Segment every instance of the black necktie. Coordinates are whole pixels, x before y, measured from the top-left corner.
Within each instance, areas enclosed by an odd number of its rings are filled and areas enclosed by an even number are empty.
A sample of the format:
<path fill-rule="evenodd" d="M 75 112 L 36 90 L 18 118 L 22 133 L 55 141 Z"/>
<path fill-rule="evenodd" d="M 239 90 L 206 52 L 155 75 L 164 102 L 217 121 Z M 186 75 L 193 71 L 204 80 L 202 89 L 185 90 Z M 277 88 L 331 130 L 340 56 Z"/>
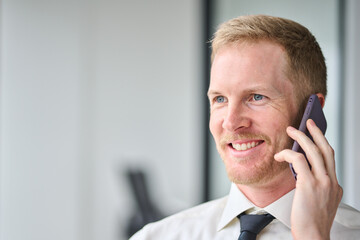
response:
<path fill-rule="evenodd" d="M 271 222 L 274 218 L 273 216 L 269 214 L 259 215 L 246 215 L 242 214 L 237 217 L 240 219 L 241 232 L 239 237 L 238 240 L 256 240 L 256 238 L 257 234 Z"/>

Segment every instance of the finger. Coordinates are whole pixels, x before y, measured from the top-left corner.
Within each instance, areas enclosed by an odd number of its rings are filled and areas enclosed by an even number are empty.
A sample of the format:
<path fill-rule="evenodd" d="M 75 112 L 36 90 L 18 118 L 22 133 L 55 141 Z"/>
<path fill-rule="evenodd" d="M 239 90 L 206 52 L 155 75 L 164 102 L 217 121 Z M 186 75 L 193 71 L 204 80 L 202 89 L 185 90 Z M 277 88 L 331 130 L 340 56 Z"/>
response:
<path fill-rule="evenodd" d="M 313 120 L 309 119 L 307 122 L 307 127 L 316 145 L 320 150 L 324 158 L 324 164 L 327 174 L 331 177 L 336 179 L 335 160 L 334 155 L 334 151 L 332 147 L 330 145 L 320 129 L 318 128 Z"/>
<path fill-rule="evenodd" d="M 274 155 L 274 158 L 276 161 L 283 162 L 285 161 L 292 164 L 294 169 L 297 174 L 297 181 L 302 181 L 302 179 L 311 179 L 314 177 L 313 176 L 306 160 L 305 156 L 301 153 L 296 152 L 288 149 L 286 149 Z"/>
<path fill-rule="evenodd" d="M 327 174 L 327 170 L 326 170 L 322 154 L 320 150 L 305 133 L 296 129 L 292 127 L 288 127 L 287 130 L 288 135 L 293 139 L 298 142 L 298 143 L 304 151 L 309 162 L 315 175 L 319 176 L 323 176 Z"/>

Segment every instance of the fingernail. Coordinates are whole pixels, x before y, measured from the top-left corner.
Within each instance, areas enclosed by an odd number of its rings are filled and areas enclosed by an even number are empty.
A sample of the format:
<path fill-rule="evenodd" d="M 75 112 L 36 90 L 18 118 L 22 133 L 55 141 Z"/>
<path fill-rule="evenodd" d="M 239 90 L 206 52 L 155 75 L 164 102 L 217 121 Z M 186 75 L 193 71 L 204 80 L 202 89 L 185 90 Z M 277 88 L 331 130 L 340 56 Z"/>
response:
<path fill-rule="evenodd" d="M 292 131 L 296 130 L 294 127 L 290 126 L 289 125 L 287 129 L 290 131 Z"/>
<path fill-rule="evenodd" d="M 309 123 L 313 126 L 315 126 L 315 122 L 311 119 L 309 119 Z"/>
<path fill-rule="evenodd" d="M 281 160 L 279 152 L 278 154 L 277 152 L 274 156 L 274 160 L 279 161 Z"/>

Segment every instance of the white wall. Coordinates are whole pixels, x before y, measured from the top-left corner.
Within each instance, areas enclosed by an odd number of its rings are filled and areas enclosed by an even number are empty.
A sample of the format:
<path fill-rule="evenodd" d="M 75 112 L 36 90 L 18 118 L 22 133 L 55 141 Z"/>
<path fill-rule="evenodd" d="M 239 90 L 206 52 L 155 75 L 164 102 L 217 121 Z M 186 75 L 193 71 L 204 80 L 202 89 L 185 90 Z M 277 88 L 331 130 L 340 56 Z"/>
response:
<path fill-rule="evenodd" d="M 344 109 L 344 144 L 344 178 L 345 182 L 344 191 L 344 198 L 352 205 L 359 209 L 360 209 L 360 192 L 359 188 L 360 178 L 360 150 L 359 146 L 360 126 L 360 109 L 358 103 L 358 95 L 360 91 L 360 84 L 359 80 L 360 70 L 360 49 L 359 45 L 360 39 L 360 18 L 359 14 L 360 8 L 360 2 L 355 0 L 348 0 L 346 3 L 346 11 L 347 13 L 345 19 L 346 23 L 345 34 L 345 77 L 341 83 L 344 87 L 345 92 L 343 100 L 341 99 Z"/>
<path fill-rule="evenodd" d="M 2 1 L 1 16 L 1 64 L 1 163 L 0 167 L 1 199 L 1 239 L 77 239 L 77 229 L 79 225 L 79 193 L 78 173 L 80 169 L 79 152 L 80 96 L 79 67 L 78 38 L 78 18 L 77 14 L 78 6 L 58 2 Z"/>
<path fill-rule="evenodd" d="M 127 167 L 142 166 L 151 174 L 149 181 L 155 202 L 168 214 L 200 202 L 201 172 L 201 88 L 201 28 L 200 1 L 166 1 L 162 0 L 150 1 L 139 0 L 133 1 L 69 0 L 65 1 L 17 0 L 1 0 L 1 103 L 0 228 L 0 240 L 41 239 L 125 239 L 123 231 L 133 211 L 133 204 L 125 177 L 123 173 Z"/>

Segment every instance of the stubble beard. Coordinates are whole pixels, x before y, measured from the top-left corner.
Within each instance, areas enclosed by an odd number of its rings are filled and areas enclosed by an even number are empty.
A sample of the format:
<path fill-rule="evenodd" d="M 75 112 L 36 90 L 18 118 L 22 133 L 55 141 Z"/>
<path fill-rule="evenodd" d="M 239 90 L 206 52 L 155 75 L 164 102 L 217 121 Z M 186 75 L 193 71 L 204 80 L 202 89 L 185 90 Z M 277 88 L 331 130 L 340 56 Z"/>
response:
<path fill-rule="evenodd" d="M 243 159 L 239 160 L 235 159 L 226 159 L 224 148 L 227 147 L 221 144 L 220 145 L 222 149 L 217 149 L 225 165 L 228 177 L 230 181 L 236 184 L 247 185 L 249 186 L 254 185 L 261 185 L 273 179 L 278 175 L 285 171 L 290 171 L 289 166 L 287 162 L 277 162 L 273 157 L 275 153 L 283 149 L 287 148 L 291 148 L 292 140 L 286 137 L 286 142 L 280 143 L 279 146 L 284 146 L 276 150 L 272 150 L 261 160 L 256 162 L 251 169 L 244 169 L 244 166 L 248 165 L 248 161 L 254 161 L 254 159 Z M 271 146 L 271 140 L 266 136 L 262 136 L 265 140 L 263 144 L 268 144 L 266 145 Z"/>
<path fill-rule="evenodd" d="M 268 182 L 284 171 L 289 171 L 289 165 L 285 162 L 278 162 L 274 160 L 270 160 L 254 166 L 252 169 L 239 171 L 238 167 L 234 166 L 234 164 L 225 164 L 226 169 L 228 177 L 230 181 L 236 184 L 252 186 L 250 185 L 261 185 Z M 248 160 L 244 160 L 245 165 Z"/>

